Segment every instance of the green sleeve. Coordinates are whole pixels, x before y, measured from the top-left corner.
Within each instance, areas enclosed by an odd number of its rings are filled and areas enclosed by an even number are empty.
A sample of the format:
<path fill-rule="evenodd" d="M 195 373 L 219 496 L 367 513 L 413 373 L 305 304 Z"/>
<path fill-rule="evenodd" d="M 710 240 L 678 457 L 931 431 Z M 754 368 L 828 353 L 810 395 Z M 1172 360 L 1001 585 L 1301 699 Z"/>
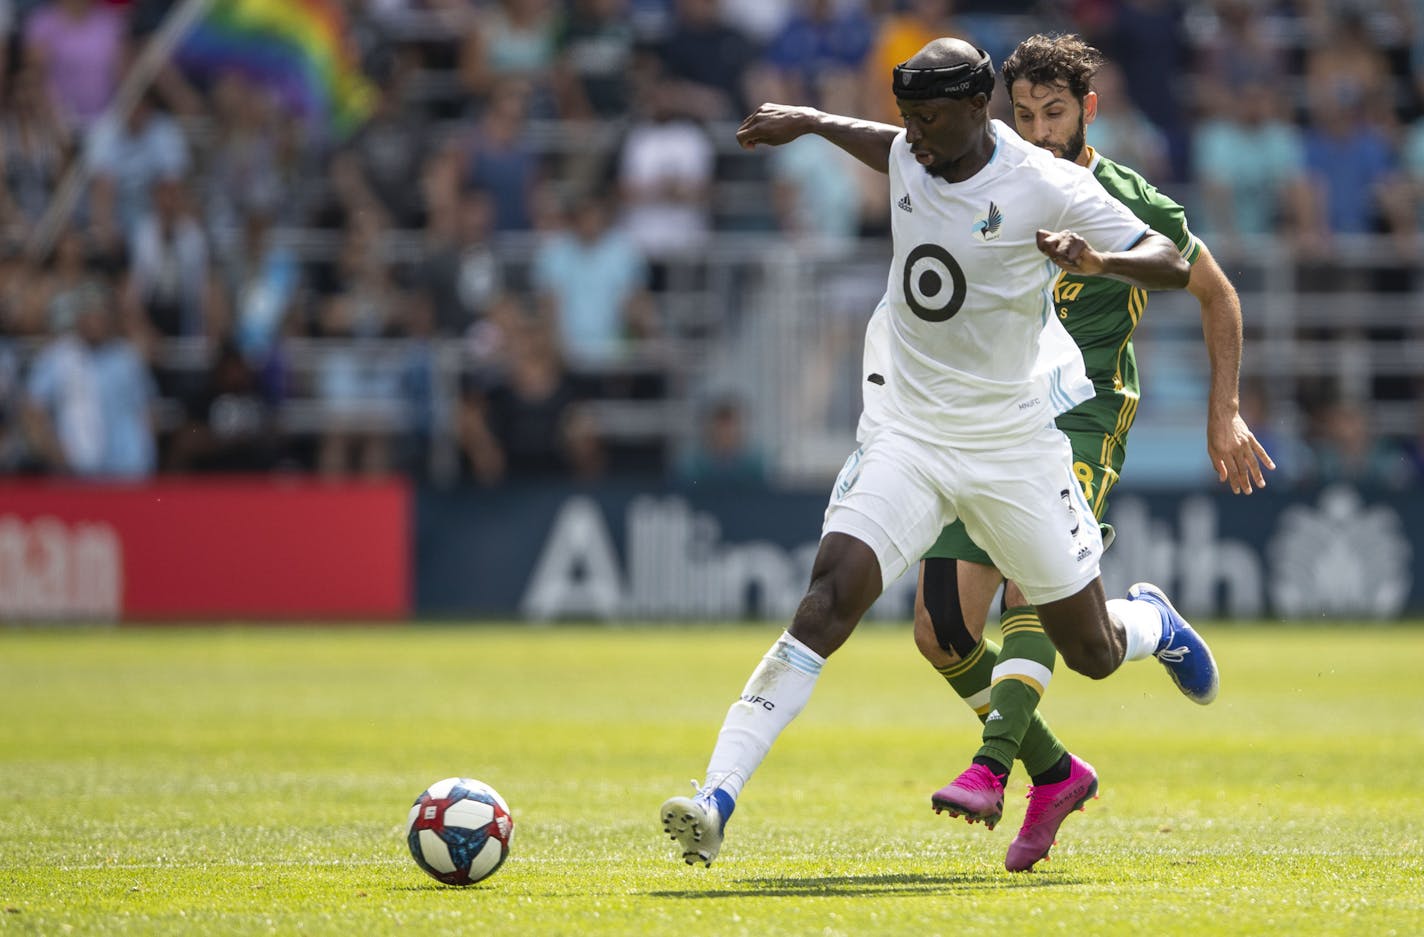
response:
<path fill-rule="evenodd" d="M 1201 254 L 1201 244 L 1189 229 L 1184 207 L 1152 185 L 1136 172 L 1101 157 L 1095 174 L 1104 187 L 1152 229 L 1172 240 L 1189 263 L 1194 263 Z"/>

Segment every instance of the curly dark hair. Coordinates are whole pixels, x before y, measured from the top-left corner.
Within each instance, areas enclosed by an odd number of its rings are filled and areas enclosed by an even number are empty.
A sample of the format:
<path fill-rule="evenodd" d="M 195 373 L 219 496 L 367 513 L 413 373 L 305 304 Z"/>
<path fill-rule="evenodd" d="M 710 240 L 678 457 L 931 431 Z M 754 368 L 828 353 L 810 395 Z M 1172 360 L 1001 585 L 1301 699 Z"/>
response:
<path fill-rule="evenodd" d="M 1103 54 L 1076 34 L 1036 34 L 1022 41 L 1002 64 L 1002 75 L 1006 89 L 1012 98 L 1012 87 L 1017 79 L 1023 78 L 1036 85 L 1064 84 L 1081 103 L 1090 90 L 1093 77 L 1104 62 Z"/>

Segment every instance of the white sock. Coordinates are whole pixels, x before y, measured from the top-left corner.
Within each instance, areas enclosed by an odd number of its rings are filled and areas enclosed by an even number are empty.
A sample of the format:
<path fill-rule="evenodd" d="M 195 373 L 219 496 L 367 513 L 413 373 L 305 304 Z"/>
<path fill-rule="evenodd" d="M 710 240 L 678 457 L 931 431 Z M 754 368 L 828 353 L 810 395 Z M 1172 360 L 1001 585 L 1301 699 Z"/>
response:
<path fill-rule="evenodd" d="M 705 786 L 722 788 L 735 799 L 781 732 L 806 705 L 825 660 L 788 633 L 783 633 L 767 653 L 752 674 L 739 699 L 730 707 L 707 767 Z"/>
<path fill-rule="evenodd" d="M 1124 599 L 1111 599 L 1106 602 L 1110 617 L 1125 630 L 1127 644 L 1125 660 L 1132 661 L 1145 659 L 1153 655 L 1162 639 L 1164 624 L 1160 611 L 1149 602 Z"/>

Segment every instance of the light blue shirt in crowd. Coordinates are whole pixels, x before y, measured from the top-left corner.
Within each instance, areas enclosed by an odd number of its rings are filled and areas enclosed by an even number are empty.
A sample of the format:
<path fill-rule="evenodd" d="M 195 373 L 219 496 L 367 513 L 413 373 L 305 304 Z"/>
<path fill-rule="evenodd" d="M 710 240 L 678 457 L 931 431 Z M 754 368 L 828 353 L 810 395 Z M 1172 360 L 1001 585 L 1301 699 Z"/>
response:
<path fill-rule="evenodd" d="M 557 305 L 560 333 L 565 352 L 572 358 L 597 362 L 615 361 L 623 351 L 625 309 L 628 302 L 647 282 L 647 262 L 632 242 L 621 233 L 614 231 L 589 244 L 570 234 L 557 234 L 540 246 L 534 260 L 534 280 L 537 287 L 553 296 Z"/>
<path fill-rule="evenodd" d="M 808 136 L 772 150 L 773 171 L 776 181 L 795 188 L 795 210 L 802 234 L 834 242 L 853 238 L 858 234 L 860 223 L 860 193 L 853 158 L 825 140 Z"/>
<path fill-rule="evenodd" d="M 1253 128 L 1228 121 L 1212 120 L 1197 130 L 1194 157 L 1197 174 L 1201 180 L 1227 187 L 1231 193 L 1231 207 L 1236 233 L 1246 235 L 1273 233 L 1281 207 L 1281 190 L 1285 184 L 1301 178 L 1305 164 L 1304 142 L 1299 130 L 1284 123 L 1271 123 Z M 1194 227 L 1210 233 L 1211 225 L 1202 223 L 1210 215 L 1194 215 Z"/>
<path fill-rule="evenodd" d="M 1409 130 L 1404 143 L 1402 159 L 1404 170 L 1418 187 L 1424 192 L 1424 118 L 1415 122 Z M 1424 227 L 1424 199 L 1420 199 L 1417 206 L 1421 223 Z"/>
<path fill-rule="evenodd" d="M 180 178 L 186 174 L 190 164 L 187 141 L 177 120 L 160 113 L 153 113 L 135 134 L 126 124 L 108 115 L 96 122 L 87 139 L 88 156 L 96 174 L 112 178 L 115 184 L 120 222 L 126 232 L 131 232 L 150 207 L 149 189 L 157 180 Z"/>
<path fill-rule="evenodd" d="M 43 349 L 33 362 L 27 383 L 28 400 L 47 410 L 73 472 L 84 477 L 137 478 L 152 474 L 157 464 L 150 409 L 157 394 L 149 370 L 133 346 L 124 340 L 112 340 L 94 349 L 74 336 L 64 336 Z"/>

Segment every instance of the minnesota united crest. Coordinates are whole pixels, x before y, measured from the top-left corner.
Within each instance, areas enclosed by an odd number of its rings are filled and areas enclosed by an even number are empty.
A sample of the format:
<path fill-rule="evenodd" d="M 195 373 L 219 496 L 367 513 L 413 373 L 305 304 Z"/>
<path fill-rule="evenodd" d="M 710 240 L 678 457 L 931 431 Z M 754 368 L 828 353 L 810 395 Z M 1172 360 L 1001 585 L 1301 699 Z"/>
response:
<path fill-rule="evenodd" d="M 972 226 L 972 232 L 980 241 L 987 242 L 998 239 L 1003 219 L 1002 211 L 991 201 L 986 211 L 976 216 Z"/>

